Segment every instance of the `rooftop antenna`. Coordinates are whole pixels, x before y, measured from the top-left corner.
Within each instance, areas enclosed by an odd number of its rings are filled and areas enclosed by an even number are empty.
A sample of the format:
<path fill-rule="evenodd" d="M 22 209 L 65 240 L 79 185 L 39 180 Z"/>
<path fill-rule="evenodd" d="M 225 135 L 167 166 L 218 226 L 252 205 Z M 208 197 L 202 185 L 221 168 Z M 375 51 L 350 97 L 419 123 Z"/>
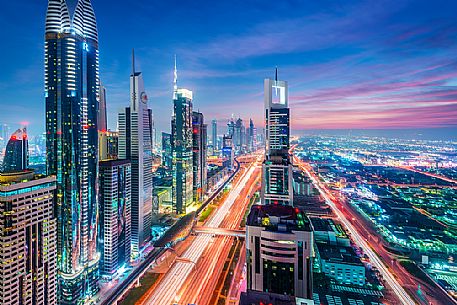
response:
<path fill-rule="evenodd" d="M 133 47 L 132 49 L 132 74 L 134 77 L 135 73 L 135 52 Z"/>
<path fill-rule="evenodd" d="M 173 89 L 173 99 L 176 99 L 177 89 L 178 89 L 177 84 L 177 57 L 175 53 L 174 58 L 174 72 Z"/>
<path fill-rule="evenodd" d="M 132 97 L 132 103 L 134 110 L 135 112 L 136 110 L 136 98 L 137 100 L 136 92 L 135 75 L 135 55 L 134 48 L 132 48 L 132 80 L 133 84 Z"/>
<path fill-rule="evenodd" d="M 278 79 L 278 68 L 276 65 L 275 74 L 275 80 L 277 83 Z"/>

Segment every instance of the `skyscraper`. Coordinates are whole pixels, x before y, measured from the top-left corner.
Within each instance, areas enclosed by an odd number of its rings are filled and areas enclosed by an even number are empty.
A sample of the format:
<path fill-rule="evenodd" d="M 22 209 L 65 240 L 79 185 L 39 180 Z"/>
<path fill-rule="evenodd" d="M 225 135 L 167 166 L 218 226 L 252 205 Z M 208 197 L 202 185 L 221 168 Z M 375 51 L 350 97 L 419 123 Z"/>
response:
<path fill-rule="evenodd" d="M 222 156 L 224 160 L 223 162 L 223 166 L 228 168 L 228 169 L 232 170 L 234 166 L 234 153 L 232 137 L 228 135 L 224 135 L 223 137 L 222 146 Z"/>
<path fill-rule="evenodd" d="M 56 264 L 57 260 L 56 239 L 56 231 L 57 223 L 54 213 L 53 201 L 56 187 L 55 177 L 43 177 L 35 176 L 32 170 L 0 174 L 0 229 L 2 233 L 0 237 L 1 254 L 0 259 L 0 305 L 30 304 L 43 305 L 57 305 L 57 284 L 56 279 L 57 273 Z"/>
<path fill-rule="evenodd" d="M 178 214 L 186 213 L 187 209 L 193 202 L 193 141 L 192 118 L 192 91 L 177 87 L 177 68 L 175 59 L 174 80 L 173 105 L 173 114 L 171 123 L 172 137 L 172 147 L 173 159 L 172 163 L 173 181 L 172 194 L 173 198 L 172 203 L 174 212 Z"/>
<path fill-rule="evenodd" d="M 11 135 L 10 139 L 7 144 L 6 149 L 5 156 L 3 160 L 3 164 L 2 168 L 3 172 L 10 172 L 21 171 L 27 169 L 29 164 L 28 147 L 28 140 L 27 135 L 26 128 L 22 128 L 17 130 Z"/>
<path fill-rule="evenodd" d="M 207 126 L 204 122 L 204 117 L 202 113 L 198 112 L 193 112 L 192 117 L 193 146 L 193 186 L 194 200 L 198 202 L 202 201 L 203 196 L 206 192 L 207 186 Z"/>
<path fill-rule="evenodd" d="M 113 277 L 122 265 L 129 264 L 131 256 L 131 168 L 129 160 L 107 160 L 105 161 L 100 161 L 100 197 L 99 201 L 100 209 L 100 250 L 101 254 L 100 267 L 101 274 L 109 278 Z"/>
<path fill-rule="evenodd" d="M 98 213 L 97 204 L 98 152 L 97 120 L 99 101 L 99 58 L 97 24 L 90 0 L 49 0 L 46 17 L 45 32 L 45 73 L 47 173 L 57 177 L 57 193 L 55 205 L 57 213 L 57 243 L 59 278 L 59 299 L 61 304 L 73 304 L 87 296 L 94 295 L 98 289 L 97 284 L 99 256 L 97 252 L 97 225 Z"/>
<path fill-rule="evenodd" d="M 253 151 L 256 149 L 256 130 L 252 119 L 250 119 L 249 130 L 249 131 L 247 134 L 247 140 L 248 150 L 252 152 Z"/>
<path fill-rule="evenodd" d="M 106 89 L 104 86 L 100 85 L 100 95 L 99 104 L 98 123 L 98 130 L 102 132 L 107 131 L 107 118 L 106 99 Z"/>
<path fill-rule="evenodd" d="M 264 84 L 264 94 L 266 127 L 266 149 L 265 160 L 263 164 L 263 179 L 265 183 L 262 184 L 262 204 L 269 204 L 271 203 L 289 205 L 293 205 L 293 181 L 292 166 L 289 154 L 290 145 L 289 141 L 290 135 L 290 111 L 288 105 L 288 91 L 287 82 L 278 80 L 276 71 L 276 80 L 265 79 Z"/>
<path fill-rule="evenodd" d="M 292 207 L 292 168 L 289 155 L 289 111 L 287 99 L 287 83 L 283 81 L 278 81 L 276 71 L 276 80 L 265 79 L 265 88 L 266 150 L 263 168 L 261 200 L 262 205 L 253 205 L 247 218 L 246 227 L 247 295 L 252 291 L 259 291 L 265 293 L 312 299 L 312 266 L 314 237 L 312 224 L 304 212 L 297 208 Z"/>
<path fill-rule="evenodd" d="M 152 111 L 148 107 L 148 98 L 145 91 L 142 72 L 135 72 L 135 57 L 132 53 L 132 74 L 130 77 L 130 107 L 125 108 L 119 115 L 119 140 L 118 147 L 119 151 L 118 155 L 120 159 L 126 159 L 131 161 L 131 226 L 132 252 L 133 256 L 138 255 L 140 249 L 151 238 L 152 206 L 152 191 L 153 187 L 152 176 Z"/>
<path fill-rule="evenodd" d="M 162 132 L 162 165 L 170 169 L 172 168 L 172 162 L 173 158 L 172 157 L 172 138 L 171 134 L 168 133 Z"/>
<path fill-rule="evenodd" d="M 212 139 L 211 137 L 213 150 L 213 155 L 217 155 L 217 151 L 219 150 L 218 144 L 217 129 L 217 121 L 218 120 L 214 119 L 212 121 L 212 131 L 211 129 L 212 135 Z"/>

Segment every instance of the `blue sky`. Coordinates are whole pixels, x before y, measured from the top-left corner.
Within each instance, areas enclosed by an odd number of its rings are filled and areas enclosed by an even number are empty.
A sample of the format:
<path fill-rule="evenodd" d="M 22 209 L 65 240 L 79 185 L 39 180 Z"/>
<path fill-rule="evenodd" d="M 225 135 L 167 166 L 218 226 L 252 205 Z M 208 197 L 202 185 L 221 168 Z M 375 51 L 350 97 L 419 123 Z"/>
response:
<path fill-rule="evenodd" d="M 116 127 L 116 114 L 120 108 L 128 105 L 128 80 L 131 68 L 130 58 L 132 47 L 136 49 L 138 69 L 143 72 L 147 91 L 159 131 L 170 129 L 173 56 L 178 55 L 179 86 L 194 90 L 194 107 L 204 112 L 207 121 L 217 117 L 223 124 L 232 114 L 247 119 L 251 116 L 259 126 L 263 116 L 263 77 L 274 77 L 274 68 L 278 65 L 280 78 L 288 80 L 294 129 L 347 128 L 412 128 L 457 127 L 457 1 L 405 1 L 401 0 L 389 1 L 300 1 L 296 0 L 268 1 L 264 0 L 242 1 L 154 1 L 138 0 L 124 1 L 92 0 L 97 18 L 101 59 L 101 78 L 107 88 L 109 124 L 112 129 Z M 42 132 L 44 127 L 43 62 L 44 21 L 47 1 L 43 0 L 3 1 L 0 16 L 0 29 L 3 39 L 3 46 L 0 50 L 0 121 L 14 126 L 27 121 L 33 133 Z"/>

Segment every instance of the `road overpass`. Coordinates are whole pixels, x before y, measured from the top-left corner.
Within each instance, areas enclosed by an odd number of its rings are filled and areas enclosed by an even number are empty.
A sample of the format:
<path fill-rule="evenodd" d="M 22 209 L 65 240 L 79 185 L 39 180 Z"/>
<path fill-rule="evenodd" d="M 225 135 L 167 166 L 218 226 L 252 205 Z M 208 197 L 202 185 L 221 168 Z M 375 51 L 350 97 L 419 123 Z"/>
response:
<path fill-rule="evenodd" d="M 246 232 L 245 230 L 239 230 L 222 228 L 204 227 L 199 226 L 201 227 L 195 226 L 197 227 L 194 227 L 192 232 L 196 234 L 209 234 L 219 236 L 228 236 L 232 237 L 245 238 Z"/>

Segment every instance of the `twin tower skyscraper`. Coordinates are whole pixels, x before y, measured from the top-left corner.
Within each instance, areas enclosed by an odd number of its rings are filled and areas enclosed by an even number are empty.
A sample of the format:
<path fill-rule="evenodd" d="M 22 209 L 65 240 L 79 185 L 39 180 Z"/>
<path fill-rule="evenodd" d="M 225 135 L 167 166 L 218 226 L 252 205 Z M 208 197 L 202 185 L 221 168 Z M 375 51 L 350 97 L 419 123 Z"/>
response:
<path fill-rule="evenodd" d="M 99 59 L 98 35 L 96 19 L 90 0 L 48 0 L 45 29 L 45 75 L 47 174 L 56 176 L 57 186 L 54 205 L 57 222 L 57 256 L 59 304 L 82 304 L 98 291 L 98 269 L 99 261 L 98 240 L 104 236 L 98 236 L 99 229 L 98 196 L 98 118 L 100 96 Z M 147 107 L 147 97 L 143 87 L 142 74 L 133 70 L 131 78 L 130 106 L 119 115 L 120 122 L 119 156 L 132 161 L 132 250 L 136 252 L 147 237 L 150 228 L 152 201 L 152 112 Z"/>

